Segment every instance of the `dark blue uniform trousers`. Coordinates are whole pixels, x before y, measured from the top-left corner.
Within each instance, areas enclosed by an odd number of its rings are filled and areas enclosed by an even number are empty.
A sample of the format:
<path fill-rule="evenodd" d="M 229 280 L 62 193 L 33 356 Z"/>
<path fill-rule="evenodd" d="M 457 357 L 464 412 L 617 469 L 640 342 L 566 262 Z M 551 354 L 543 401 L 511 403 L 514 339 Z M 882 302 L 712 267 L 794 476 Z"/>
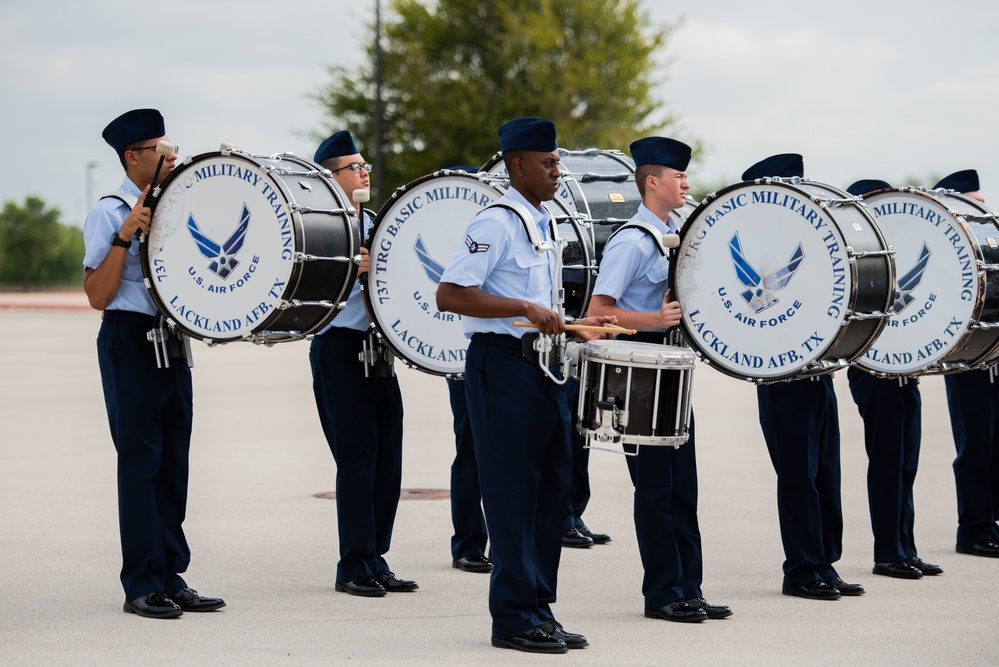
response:
<path fill-rule="evenodd" d="M 759 419 L 777 479 L 777 505 L 782 542 L 786 559 L 783 565 L 785 586 L 797 586 L 838 576 L 832 564 L 841 557 L 843 524 L 841 502 L 840 446 L 837 404 L 831 376 L 824 375 L 814 379 L 804 379 L 757 386 Z"/>
<path fill-rule="evenodd" d="M 921 437 L 921 400 L 917 382 L 913 379 L 902 381 L 898 379 L 876 377 L 862 370 L 851 367 L 847 372 L 851 392 L 865 425 L 865 445 L 869 460 L 867 484 L 872 530 L 874 537 L 874 563 L 894 563 L 917 556 L 914 538 L 914 512 L 913 487 L 917 472 Z"/>
<path fill-rule="evenodd" d="M 465 381 L 469 416 L 473 430 L 481 490 L 494 566 L 490 582 L 489 602 L 493 637 L 509 638 L 527 631 L 553 617 L 550 605 L 555 602 L 562 533 L 568 499 L 569 473 L 571 462 L 568 407 L 564 388 L 546 378 L 538 367 L 522 357 L 519 338 L 494 334 L 476 334 L 469 345 Z"/>
<path fill-rule="evenodd" d="M 643 590 L 646 608 L 655 609 L 679 600 L 700 598 L 703 571 L 701 541 L 697 517 L 697 501 L 698 493 L 693 416 L 691 417 L 689 441 L 677 448 L 666 446 L 638 446 L 636 456 L 625 457 L 634 487 L 634 516 L 637 540 L 644 571 Z M 635 446 L 625 446 L 626 451 L 635 452 Z"/>
<path fill-rule="evenodd" d="M 454 560 L 477 555 L 484 555 L 488 539 L 486 525 L 481 505 L 481 497 L 472 428 L 468 416 L 464 381 L 447 378 L 447 383 L 453 418 L 453 427 L 455 435 L 456 454 L 451 467 L 450 488 L 451 515 L 454 532 L 451 541 L 451 553 Z"/>
<path fill-rule="evenodd" d="M 389 551 L 401 486 L 403 405 L 397 377 L 366 378 L 357 356 L 366 333 L 350 329 L 334 327 L 324 334 L 313 338 L 310 350 L 314 392 L 322 427 L 336 463 L 336 501 L 340 559 L 337 566 L 336 583 L 345 583 L 361 577 L 383 573 L 390 570 L 383 556 Z"/>
<path fill-rule="evenodd" d="M 123 564 L 120 577 L 127 601 L 158 591 L 173 594 L 188 586 L 180 575 L 187 570 L 191 555 L 182 527 L 186 512 L 189 472 L 189 455 L 193 410 L 191 370 L 178 360 L 173 360 L 170 368 L 158 369 L 151 345 L 141 342 L 153 324 L 153 317 L 128 311 L 106 311 L 97 339 L 98 357 L 111 435 L 117 452 L 117 471 L 119 523 Z"/>
<path fill-rule="evenodd" d="M 944 377 L 952 429 L 957 454 L 953 464 L 956 485 L 958 518 L 957 545 L 969 547 L 988 539 L 999 541 L 999 440 L 999 383 L 990 382 L 989 371 L 965 371 Z"/>

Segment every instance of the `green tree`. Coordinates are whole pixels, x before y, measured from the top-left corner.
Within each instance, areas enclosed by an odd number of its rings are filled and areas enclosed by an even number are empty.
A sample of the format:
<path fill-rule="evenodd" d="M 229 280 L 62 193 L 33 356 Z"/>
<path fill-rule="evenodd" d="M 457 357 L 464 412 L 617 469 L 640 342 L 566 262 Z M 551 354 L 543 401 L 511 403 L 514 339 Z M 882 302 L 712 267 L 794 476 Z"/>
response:
<path fill-rule="evenodd" d="M 393 189 L 440 168 L 459 165 L 481 165 L 498 150 L 497 127 L 513 117 L 535 115 L 552 119 L 558 128 L 560 145 L 575 149 L 592 147 L 625 149 L 634 138 L 663 130 L 675 120 L 652 99 L 652 90 L 660 74 L 653 56 L 665 46 L 676 25 L 653 25 L 636 0 L 512 0 L 498 4 L 464 0 L 393 0 L 383 33 L 383 167 L 385 184 L 379 198 L 384 200 Z M 366 157 L 373 158 L 373 115 L 375 91 L 374 39 L 368 49 L 368 62 L 355 71 L 336 65 L 329 68 L 332 81 L 316 95 L 330 119 L 329 130 L 348 128 L 355 135 Z"/>
<path fill-rule="evenodd" d="M 74 233 L 59 223 L 60 210 L 46 207 L 45 201 L 29 195 L 22 206 L 12 201 L 6 201 L 0 216 L 0 278 L 6 281 L 19 282 L 25 291 L 38 282 L 65 282 L 70 278 L 66 273 L 68 252 L 76 252 L 77 269 L 82 253 L 82 232 Z"/>

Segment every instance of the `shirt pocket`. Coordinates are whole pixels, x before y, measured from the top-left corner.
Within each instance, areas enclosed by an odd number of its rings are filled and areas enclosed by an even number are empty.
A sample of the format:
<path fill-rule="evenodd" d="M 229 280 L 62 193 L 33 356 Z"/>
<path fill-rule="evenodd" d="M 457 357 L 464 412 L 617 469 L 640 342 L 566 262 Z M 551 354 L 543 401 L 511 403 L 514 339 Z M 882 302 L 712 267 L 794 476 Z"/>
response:
<path fill-rule="evenodd" d="M 551 287 L 548 263 L 544 255 L 537 253 L 516 256 L 516 263 L 520 270 L 526 274 L 525 291 L 524 298 L 533 302 L 540 300 L 545 303 L 550 303 Z"/>
<path fill-rule="evenodd" d="M 669 261 L 667 256 L 663 256 L 653 263 L 645 275 L 646 279 L 653 284 L 667 283 L 669 276 Z"/>

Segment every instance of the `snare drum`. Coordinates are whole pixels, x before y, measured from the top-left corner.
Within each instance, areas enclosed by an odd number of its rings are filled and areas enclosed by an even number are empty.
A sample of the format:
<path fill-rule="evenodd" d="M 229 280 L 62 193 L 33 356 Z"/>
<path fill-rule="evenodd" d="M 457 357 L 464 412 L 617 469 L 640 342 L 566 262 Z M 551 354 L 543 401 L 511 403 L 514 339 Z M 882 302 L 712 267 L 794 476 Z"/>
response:
<path fill-rule="evenodd" d="M 266 344 L 300 339 L 323 328 L 343 306 L 356 276 L 355 256 L 361 246 L 353 208 L 328 173 L 315 164 L 291 154 L 253 156 L 228 150 L 201 154 L 180 163 L 154 193 L 150 233 L 143 238 L 140 247 L 146 286 L 159 310 L 175 326 L 192 337 L 211 344 L 245 340 Z"/>
<path fill-rule="evenodd" d="M 580 353 L 579 382 L 579 400 L 577 408 L 577 431 L 590 442 L 644 445 L 678 446 L 686 442 L 689 436 L 688 426 L 691 408 L 690 395 L 695 356 L 690 349 L 648 343 L 612 340 L 587 342 Z"/>
<path fill-rule="evenodd" d="M 879 376 L 903 376 L 924 373 L 945 373 L 977 367 L 989 358 L 999 343 L 999 280 L 995 277 L 999 266 L 999 232 L 993 215 L 979 209 L 974 201 L 953 193 L 904 188 L 882 190 L 864 195 L 864 202 L 895 252 L 898 286 L 894 294 L 887 327 L 856 364 L 861 368 Z"/>
<path fill-rule="evenodd" d="M 830 186 L 797 178 L 785 180 L 775 178 L 735 184 L 707 197 L 691 214 L 680 231 L 680 243 L 670 270 L 670 282 L 681 305 L 683 334 L 701 358 L 722 372 L 741 379 L 759 383 L 827 373 L 846 366 L 863 354 L 885 327 L 894 289 L 894 263 L 888 245 L 864 206 L 848 194 Z"/>

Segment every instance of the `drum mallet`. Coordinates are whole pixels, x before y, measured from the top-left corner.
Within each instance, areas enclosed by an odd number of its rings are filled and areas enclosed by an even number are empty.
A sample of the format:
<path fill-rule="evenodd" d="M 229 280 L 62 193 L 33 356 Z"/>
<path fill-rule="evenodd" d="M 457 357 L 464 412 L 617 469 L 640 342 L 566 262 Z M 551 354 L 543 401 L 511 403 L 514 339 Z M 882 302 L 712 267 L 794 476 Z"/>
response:
<path fill-rule="evenodd" d="M 156 187 L 160 172 L 165 159 L 176 154 L 177 150 L 175 145 L 165 140 L 161 140 L 156 144 L 155 151 L 160 157 L 151 182 L 152 187 L 145 199 L 143 205 L 147 207 L 151 207 L 153 196 L 153 191 Z"/>
<path fill-rule="evenodd" d="M 357 205 L 368 202 L 370 199 L 370 189 L 360 188 L 352 191 L 351 196 L 353 202 Z M 363 219 L 362 207 L 358 206 L 357 209 L 357 213 L 358 219 Z"/>

